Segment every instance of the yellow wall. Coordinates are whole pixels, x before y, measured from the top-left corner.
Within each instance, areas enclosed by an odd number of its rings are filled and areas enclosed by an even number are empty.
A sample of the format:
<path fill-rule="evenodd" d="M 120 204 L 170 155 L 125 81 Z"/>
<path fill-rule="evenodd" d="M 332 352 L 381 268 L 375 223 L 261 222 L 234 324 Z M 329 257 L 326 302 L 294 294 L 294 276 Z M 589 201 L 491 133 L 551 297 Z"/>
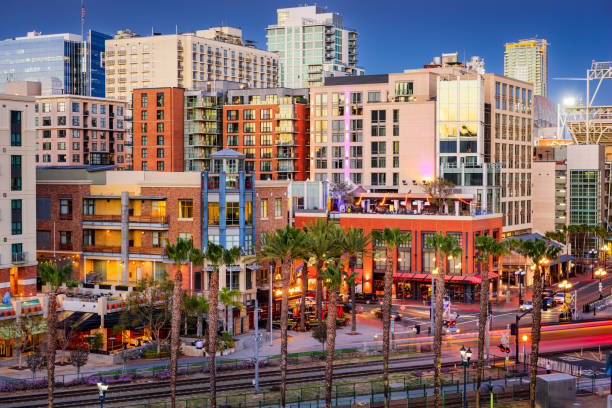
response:
<path fill-rule="evenodd" d="M 91 195 L 120 196 L 122 192 L 128 191 L 130 196 L 136 195 L 140 195 L 141 187 L 138 185 L 129 184 L 125 185 L 121 184 L 108 184 L 106 185 L 91 185 L 90 188 Z"/>
<path fill-rule="evenodd" d="M 96 246 L 121 246 L 121 231 L 115 230 L 95 230 L 95 240 Z"/>
<path fill-rule="evenodd" d="M 142 247 L 142 237 L 145 233 L 143 231 L 133 230 L 129 232 L 129 240 L 133 241 L 133 247 Z"/>
<path fill-rule="evenodd" d="M 133 210 L 133 215 L 136 216 L 140 216 L 142 213 L 142 208 L 141 210 L 142 204 L 141 200 L 130 200 L 129 204 L 129 208 Z"/>
<path fill-rule="evenodd" d="M 121 203 L 120 199 L 95 199 L 95 215 L 121 215 Z"/>

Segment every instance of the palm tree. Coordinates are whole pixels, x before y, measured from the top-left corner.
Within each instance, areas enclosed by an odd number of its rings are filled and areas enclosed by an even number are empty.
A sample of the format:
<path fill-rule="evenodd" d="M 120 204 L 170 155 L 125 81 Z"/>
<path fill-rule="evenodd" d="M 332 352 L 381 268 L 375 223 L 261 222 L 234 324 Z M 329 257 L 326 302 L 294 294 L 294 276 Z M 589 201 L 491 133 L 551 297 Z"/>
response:
<path fill-rule="evenodd" d="M 233 247 L 227 251 L 223 246 L 208 241 L 207 248 L 202 258 L 208 263 L 211 268 L 209 282 L 209 314 L 208 337 L 209 371 L 210 394 L 211 408 L 216 408 L 216 363 L 217 339 L 218 305 L 219 301 L 218 290 L 219 292 L 219 270 L 222 265 L 230 265 L 234 264 L 240 259 L 241 251 L 239 247 Z"/>
<path fill-rule="evenodd" d="M 552 245 L 548 246 L 546 241 L 537 238 L 532 241 L 526 240 L 522 242 L 522 251 L 526 257 L 530 258 L 536 267 L 533 278 L 533 293 L 532 330 L 531 334 L 532 340 L 532 351 L 530 357 L 530 408 L 535 408 L 535 388 L 537 373 L 537 364 L 539 356 L 539 348 L 541 324 L 542 298 L 543 291 L 542 272 L 542 265 L 545 259 L 552 259 L 556 257 L 560 251 L 559 247 Z"/>
<path fill-rule="evenodd" d="M 186 316 L 191 316 L 195 315 L 197 320 L 196 327 L 196 337 L 202 337 L 203 319 L 203 314 L 208 313 L 209 309 L 209 305 L 208 301 L 205 297 L 198 295 L 189 295 L 183 294 L 183 308 L 185 312 Z M 185 334 L 187 334 L 187 319 L 185 319 Z"/>
<path fill-rule="evenodd" d="M 345 231 L 344 239 L 342 241 L 342 249 L 347 254 L 349 270 L 354 279 L 348 279 L 352 308 L 351 313 L 351 333 L 356 333 L 356 316 L 355 293 L 355 267 L 357 262 L 357 258 L 368 254 L 371 252 L 369 248 L 371 241 L 370 234 L 365 234 L 363 230 L 352 227 Z"/>
<path fill-rule="evenodd" d="M 389 362 L 390 340 L 390 318 L 392 295 L 392 291 L 394 256 L 398 247 L 410 241 L 410 235 L 405 233 L 401 232 L 399 228 L 392 229 L 387 227 L 382 231 L 372 231 L 372 239 L 377 242 L 385 244 L 386 257 L 384 281 L 383 321 L 383 377 L 385 401 L 385 407 L 390 407 L 389 378 L 389 370 L 388 366 Z"/>
<path fill-rule="evenodd" d="M 243 310 L 243 306 L 242 303 L 234 299 L 241 297 L 242 293 L 237 289 L 230 289 L 227 287 L 223 287 L 219 293 L 219 301 L 223 304 L 225 308 L 226 320 L 226 324 L 227 332 L 233 335 L 233 317 L 230 315 L 234 307 Z"/>
<path fill-rule="evenodd" d="M 443 310 L 443 303 L 445 288 L 444 282 L 446 273 L 447 264 L 446 259 L 449 257 L 459 257 L 462 251 L 456 239 L 451 235 L 446 235 L 437 234 L 427 237 L 427 245 L 436 250 L 436 259 L 439 259 L 443 266 L 442 270 L 438 270 L 436 286 L 434 321 L 434 404 L 436 408 L 440 406 L 441 367 L 442 328 Z"/>
<path fill-rule="evenodd" d="M 70 280 L 72 272 L 72 264 L 68 264 L 60 268 L 54 263 L 44 262 L 38 266 L 39 275 L 43 283 L 47 284 L 49 291 L 47 318 L 47 365 L 48 391 L 48 399 L 49 407 L 53 408 L 53 397 L 55 381 L 54 380 L 56 351 L 57 343 L 57 301 L 56 292 L 60 286 Z"/>
<path fill-rule="evenodd" d="M 313 261 L 316 268 L 316 277 L 317 281 L 316 292 L 316 315 L 319 322 L 323 321 L 322 303 L 323 295 L 323 285 L 322 280 L 323 268 L 326 262 L 338 258 L 341 254 L 342 249 L 339 244 L 339 240 L 338 229 L 335 224 L 330 223 L 326 220 L 317 219 L 306 225 L 306 232 L 309 236 L 308 243 L 309 244 L 307 253 Z"/>
<path fill-rule="evenodd" d="M 174 408 L 176 401 L 176 379 L 178 364 L 178 358 L 180 338 L 180 328 L 182 305 L 182 296 L 183 292 L 182 283 L 182 265 L 190 259 L 190 253 L 195 250 L 192 245 L 192 241 L 180 238 L 178 238 L 176 244 L 172 245 L 166 239 L 166 253 L 168 257 L 174 264 L 174 269 L 172 303 L 171 326 L 171 359 L 170 363 L 171 379 L 171 406 Z"/>
<path fill-rule="evenodd" d="M 508 251 L 505 245 L 494 238 L 489 236 L 477 236 L 475 242 L 475 248 L 477 252 L 477 258 L 478 262 L 487 264 L 487 270 L 481 273 L 480 302 L 480 310 L 478 332 L 479 330 L 478 341 L 478 365 L 477 390 L 480 390 L 480 386 L 482 381 L 484 368 L 484 348 L 489 306 L 489 276 L 491 264 L 490 258 L 500 257 Z M 476 406 L 480 408 L 480 393 L 476 392 Z M 488 355 L 489 350 L 486 350 Z"/>
<path fill-rule="evenodd" d="M 258 255 L 262 261 L 274 261 L 282 265 L 281 289 L 282 293 L 281 306 L 281 407 L 285 408 L 286 400 L 287 346 L 288 312 L 288 288 L 290 281 L 293 262 L 297 259 L 304 259 L 306 255 L 304 252 L 306 248 L 307 240 L 306 235 L 303 231 L 287 225 L 285 228 L 276 230 L 274 233 L 266 234 L 262 240 Z"/>
<path fill-rule="evenodd" d="M 326 324 L 327 332 L 326 369 L 325 377 L 326 383 L 326 408 L 331 408 L 332 398 L 333 359 L 335 347 L 335 342 L 337 326 L 337 300 L 338 292 L 342 284 L 344 274 L 341 267 L 334 263 L 330 262 L 327 265 L 323 275 L 323 280 L 327 290 L 328 296 L 327 320 Z"/>

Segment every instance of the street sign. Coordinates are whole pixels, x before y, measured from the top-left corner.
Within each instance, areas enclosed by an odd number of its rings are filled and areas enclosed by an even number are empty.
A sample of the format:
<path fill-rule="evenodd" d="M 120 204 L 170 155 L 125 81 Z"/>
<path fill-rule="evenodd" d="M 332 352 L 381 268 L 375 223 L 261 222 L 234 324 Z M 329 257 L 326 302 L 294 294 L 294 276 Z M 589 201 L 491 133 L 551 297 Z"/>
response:
<path fill-rule="evenodd" d="M 508 346 L 509 344 L 509 338 L 507 333 L 504 333 L 501 338 L 501 342 L 504 346 Z"/>
<path fill-rule="evenodd" d="M 563 312 L 567 312 L 569 309 L 568 305 L 567 304 L 563 304 L 561 308 L 561 309 Z"/>

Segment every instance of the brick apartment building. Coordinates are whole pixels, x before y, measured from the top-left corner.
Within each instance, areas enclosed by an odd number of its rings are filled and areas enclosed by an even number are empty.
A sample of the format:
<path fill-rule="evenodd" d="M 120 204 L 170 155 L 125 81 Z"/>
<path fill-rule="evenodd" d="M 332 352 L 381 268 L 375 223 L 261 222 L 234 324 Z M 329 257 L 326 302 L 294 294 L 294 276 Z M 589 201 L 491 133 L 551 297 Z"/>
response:
<path fill-rule="evenodd" d="M 134 170 L 151 170 L 173 172 L 179 172 L 184 170 L 184 95 L 186 91 L 182 88 L 168 87 L 166 88 L 159 88 L 137 89 L 133 91 L 132 99 L 133 113 L 133 156 Z"/>
<path fill-rule="evenodd" d="M 306 180 L 309 176 L 309 153 L 310 115 L 308 101 L 309 89 L 265 88 L 267 89 L 245 89 L 228 91 L 228 104 L 223 107 L 223 142 L 225 146 L 245 154 L 245 170 L 254 172 L 256 180 Z"/>

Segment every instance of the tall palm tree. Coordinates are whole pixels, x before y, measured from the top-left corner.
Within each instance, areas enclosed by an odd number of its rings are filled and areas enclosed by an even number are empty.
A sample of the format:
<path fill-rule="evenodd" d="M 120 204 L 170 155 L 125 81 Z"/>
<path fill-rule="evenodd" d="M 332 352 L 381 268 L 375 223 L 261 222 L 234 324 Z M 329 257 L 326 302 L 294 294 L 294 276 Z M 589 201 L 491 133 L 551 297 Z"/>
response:
<path fill-rule="evenodd" d="M 530 258 L 536 267 L 533 278 L 533 293 L 532 330 L 531 334 L 532 340 L 532 351 L 530 357 L 530 408 L 535 408 L 535 388 L 537 373 L 537 364 L 539 356 L 539 348 L 541 324 L 541 317 L 543 292 L 542 269 L 543 259 L 554 259 L 560 253 L 560 248 L 553 245 L 548 246 L 546 241 L 537 238 L 532 241 L 528 239 L 522 242 L 521 250 L 526 257 Z"/>
<path fill-rule="evenodd" d="M 171 378 L 171 406 L 174 408 L 176 401 L 176 380 L 178 364 L 178 358 L 180 339 L 180 329 L 183 293 L 182 282 L 182 265 L 190 259 L 190 253 L 195 250 L 190 239 L 189 240 L 178 238 L 174 246 L 166 239 L 166 253 L 168 257 L 174 264 L 173 288 L 172 301 L 171 326 L 171 348 L 170 352 L 171 356 L 170 366 Z"/>
<path fill-rule="evenodd" d="M 323 276 L 323 280 L 327 290 L 328 296 L 328 302 L 326 326 L 327 330 L 326 371 L 325 377 L 326 383 L 326 408 L 331 408 L 332 400 L 333 357 L 334 356 L 336 332 L 337 328 L 337 299 L 339 290 L 342 286 L 343 276 L 347 276 L 336 263 L 331 262 L 326 265 Z"/>
<path fill-rule="evenodd" d="M 44 262 L 38 266 L 39 275 L 43 283 L 47 284 L 49 290 L 49 294 L 47 316 L 47 367 L 48 389 L 48 398 L 49 408 L 53 408 L 53 403 L 55 363 L 57 342 L 57 301 L 56 292 L 60 286 L 70 280 L 72 272 L 72 264 L 68 264 L 60 268 L 54 263 Z"/>
<path fill-rule="evenodd" d="M 211 408 L 216 408 L 216 362 L 217 340 L 217 331 L 219 295 L 219 270 L 222 265 L 232 265 L 237 263 L 241 256 L 241 249 L 235 246 L 228 250 L 221 245 L 210 242 L 207 243 L 207 248 L 202 257 L 211 268 L 209 282 L 209 314 L 208 337 L 209 371 L 210 394 Z"/>
<path fill-rule="evenodd" d="M 394 258 L 397 248 L 410 241 L 410 235 L 402 232 L 397 228 L 392 229 L 387 227 L 382 231 L 376 230 L 372 232 L 372 239 L 377 242 L 385 244 L 386 257 L 384 281 L 383 321 L 383 376 L 385 403 L 385 407 L 390 407 L 389 378 L 389 370 L 388 366 L 389 362 L 390 342 L 390 317 L 391 307 Z"/>
<path fill-rule="evenodd" d="M 197 321 L 196 326 L 196 337 L 202 337 L 203 319 L 203 314 L 209 312 L 209 306 L 208 299 L 202 296 L 198 295 L 191 295 L 183 294 L 183 308 L 185 312 L 186 316 L 195 316 Z M 187 319 L 185 319 L 185 335 L 187 332 Z"/>
<path fill-rule="evenodd" d="M 479 330 L 478 341 L 478 363 L 477 390 L 480 390 L 480 386 L 483 378 L 484 366 L 484 348 L 489 306 L 489 277 L 491 266 L 491 258 L 499 258 L 508 251 L 505 245 L 494 238 L 489 236 L 477 236 L 475 242 L 475 247 L 477 254 L 477 260 L 481 263 L 486 263 L 487 267 L 485 272 L 481 272 L 480 303 L 480 310 L 478 332 Z M 480 408 L 480 393 L 476 392 L 476 406 Z M 486 350 L 487 355 L 490 350 Z"/>
<path fill-rule="evenodd" d="M 240 301 L 234 300 L 239 297 L 243 294 L 237 289 L 230 289 L 227 287 L 223 287 L 219 293 L 219 301 L 224 305 L 226 317 L 226 324 L 227 332 L 233 335 L 233 317 L 231 316 L 231 312 L 233 308 L 237 308 L 243 310 L 244 307 Z"/>
<path fill-rule="evenodd" d="M 290 281 L 293 262 L 297 259 L 304 259 L 306 256 L 305 252 L 307 241 L 306 234 L 301 230 L 287 225 L 285 228 L 276 230 L 274 233 L 266 234 L 262 240 L 258 254 L 262 261 L 274 261 L 282 265 L 281 288 L 282 293 L 281 306 L 281 407 L 285 408 L 286 402 L 286 383 L 287 361 L 287 340 L 288 318 L 288 288 Z"/>
<path fill-rule="evenodd" d="M 447 270 L 447 258 L 451 256 L 455 258 L 460 256 L 462 250 L 454 236 L 448 235 L 435 234 L 435 235 L 427 237 L 427 245 L 436 250 L 436 257 L 443 266 L 441 270 L 438 268 L 435 299 L 434 326 L 434 405 L 436 408 L 440 406 L 441 368 L 442 327 L 443 313 L 443 303 L 445 288 L 445 277 Z"/>
<path fill-rule="evenodd" d="M 306 232 L 310 238 L 308 241 L 309 245 L 308 252 L 316 268 L 316 315 L 319 322 L 323 322 L 323 311 L 322 305 L 323 295 L 323 284 L 322 280 L 323 268 L 326 262 L 338 258 L 341 254 L 341 249 L 338 239 L 338 229 L 335 223 L 330 223 L 326 220 L 317 219 L 306 225 Z"/>
<path fill-rule="evenodd" d="M 371 252 L 370 249 L 371 239 L 370 234 L 366 234 L 363 229 L 359 229 L 351 227 L 345 231 L 344 239 L 342 241 L 342 249 L 347 254 L 348 260 L 348 264 L 350 272 L 353 277 L 352 279 L 347 279 L 347 283 L 349 283 L 349 288 L 352 308 L 351 313 L 351 333 L 356 333 L 357 328 L 356 317 L 355 292 L 355 268 L 358 257 L 364 258 L 363 257 Z"/>

